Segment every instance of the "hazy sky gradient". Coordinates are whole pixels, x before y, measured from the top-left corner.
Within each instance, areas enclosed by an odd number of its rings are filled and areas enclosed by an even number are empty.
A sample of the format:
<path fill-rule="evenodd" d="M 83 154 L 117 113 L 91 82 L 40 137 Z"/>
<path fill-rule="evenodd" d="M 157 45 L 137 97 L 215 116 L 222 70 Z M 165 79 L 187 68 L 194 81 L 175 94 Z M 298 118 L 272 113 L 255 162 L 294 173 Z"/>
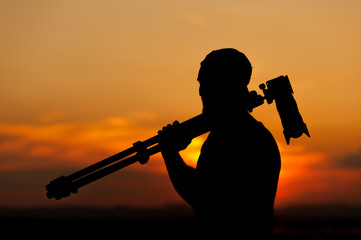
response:
<path fill-rule="evenodd" d="M 257 90 L 259 84 L 280 75 L 289 75 L 297 103 L 312 136 L 291 140 L 291 146 L 285 146 L 280 120 L 274 106 L 261 106 L 252 114 L 267 126 L 281 146 L 282 155 L 282 173 L 276 203 L 280 205 L 325 202 L 357 203 L 361 201 L 361 194 L 357 187 L 361 184 L 361 96 L 361 46 L 361 2 L 357 0 L 327 1 L 158 1 L 0 1 L 0 82 L 0 161 L 1 195 L 0 206 L 17 205 L 58 204 L 44 199 L 44 186 L 52 178 L 69 173 L 131 146 L 133 142 L 151 137 L 164 125 L 175 120 L 183 121 L 200 113 L 202 107 L 198 92 L 197 76 L 199 64 L 210 51 L 231 46 L 245 53 L 253 65 L 253 75 L 249 88 Z M 104 201 L 113 204 L 163 204 L 167 202 L 180 201 L 167 178 L 162 160 L 158 154 L 146 166 L 134 166 L 91 186 L 66 203 L 103 205 Z M 199 138 L 185 155 L 189 162 L 194 161 L 203 140 Z M 155 193 L 156 197 L 149 203 L 143 201 Z"/>

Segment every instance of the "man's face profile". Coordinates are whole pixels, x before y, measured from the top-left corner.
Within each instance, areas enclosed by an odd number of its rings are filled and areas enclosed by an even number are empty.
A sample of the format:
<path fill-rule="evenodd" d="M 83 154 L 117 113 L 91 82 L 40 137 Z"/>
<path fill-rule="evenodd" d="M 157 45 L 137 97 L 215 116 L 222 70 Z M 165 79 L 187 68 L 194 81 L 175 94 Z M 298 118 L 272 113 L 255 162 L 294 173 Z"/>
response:
<path fill-rule="evenodd" d="M 234 49 L 219 49 L 221 50 L 216 50 L 207 55 L 205 59 L 202 61 L 197 80 L 200 84 L 199 90 L 199 94 L 201 97 L 203 105 L 203 113 L 213 117 L 229 113 L 231 111 L 241 107 L 245 102 L 244 100 L 248 92 L 247 86 L 249 82 L 252 69 L 250 62 L 244 54 Z"/>

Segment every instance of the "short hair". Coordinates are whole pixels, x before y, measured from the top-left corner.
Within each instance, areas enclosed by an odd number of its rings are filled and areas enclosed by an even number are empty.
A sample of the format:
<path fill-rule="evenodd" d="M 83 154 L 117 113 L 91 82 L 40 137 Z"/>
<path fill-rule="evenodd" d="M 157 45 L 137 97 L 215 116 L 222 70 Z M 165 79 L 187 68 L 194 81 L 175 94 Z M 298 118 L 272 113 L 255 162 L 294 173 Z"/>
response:
<path fill-rule="evenodd" d="M 223 85 L 223 83 L 228 85 L 239 84 L 246 86 L 249 84 L 250 79 L 252 72 L 252 67 L 250 62 L 246 56 L 242 53 L 235 49 L 231 48 L 225 48 L 223 49 L 215 50 L 208 54 L 205 59 L 201 63 L 201 65 L 198 77 L 198 81 L 201 83 L 210 82 L 216 83 L 221 80 Z"/>

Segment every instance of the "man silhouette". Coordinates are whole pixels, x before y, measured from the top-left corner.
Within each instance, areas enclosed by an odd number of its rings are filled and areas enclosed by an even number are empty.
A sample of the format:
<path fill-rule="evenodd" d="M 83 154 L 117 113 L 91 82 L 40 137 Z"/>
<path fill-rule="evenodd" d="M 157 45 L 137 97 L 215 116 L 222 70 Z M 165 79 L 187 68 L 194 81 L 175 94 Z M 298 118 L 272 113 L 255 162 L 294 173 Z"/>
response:
<path fill-rule="evenodd" d="M 197 230 L 202 235 L 215 236 L 220 235 L 235 238 L 239 236 L 258 239 L 269 235 L 273 212 L 273 208 L 281 163 L 278 147 L 271 133 L 259 122 L 252 117 L 247 110 L 247 97 L 249 92 L 247 86 L 251 78 L 252 68 L 250 62 L 244 54 L 234 49 L 227 48 L 213 51 L 202 61 L 198 76 L 199 90 L 203 105 L 203 113 L 210 125 L 210 133 L 203 145 L 196 169 L 187 166 L 183 161 L 179 152 L 187 147 L 191 140 L 182 134 L 178 129 L 179 122 L 164 127 L 159 133 L 161 151 L 172 183 L 179 195 L 194 209 L 195 213 Z"/>

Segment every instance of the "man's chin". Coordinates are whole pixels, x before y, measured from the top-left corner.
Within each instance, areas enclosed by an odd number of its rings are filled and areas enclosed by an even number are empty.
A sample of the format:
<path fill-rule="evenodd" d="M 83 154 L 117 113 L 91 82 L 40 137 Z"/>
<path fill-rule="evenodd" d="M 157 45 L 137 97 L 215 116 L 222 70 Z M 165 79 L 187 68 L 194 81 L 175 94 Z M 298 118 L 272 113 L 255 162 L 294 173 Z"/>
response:
<path fill-rule="evenodd" d="M 219 115 L 222 115 L 217 112 L 211 111 L 203 111 L 202 113 L 210 123 L 213 123 L 218 121 L 218 120 L 221 116 Z"/>

